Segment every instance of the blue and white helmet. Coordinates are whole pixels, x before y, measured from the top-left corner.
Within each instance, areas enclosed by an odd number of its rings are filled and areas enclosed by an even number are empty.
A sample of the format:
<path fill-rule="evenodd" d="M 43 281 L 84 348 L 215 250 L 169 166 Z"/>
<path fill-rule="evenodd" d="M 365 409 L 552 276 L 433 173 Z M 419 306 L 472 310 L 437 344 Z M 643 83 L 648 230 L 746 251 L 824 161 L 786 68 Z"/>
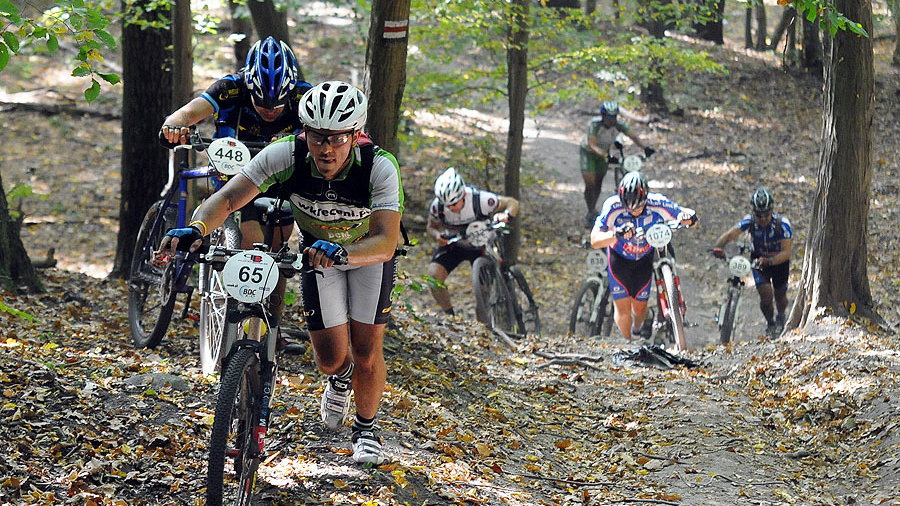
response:
<path fill-rule="evenodd" d="M 601 116 L 614 117 L 618 115 L 619 111 L 619 107 L 616 101 L 609 100 L 602 102 L 599 113 L 600 112 Z"/>
<path fill-rule="evenodd" d="M 289 98 L 289 93 L 293 90 L 298 73 L 295 55 L 285 43 L 270 36 L 264 40 L 256 42 L 249 51 L 243 71 L 246 85 L 254 99 L 256 105 L 263 108 L 272 109 L 286 104 Z"/>
<path fill-rule="evenodd" d="M 463 180 L 454 167 L 449 167 L 436 179 L 434 191 L 435 195 L 441 203 L 446 206 L 450 206 L 455 204 L 463 197 L 465 185 Z"/>

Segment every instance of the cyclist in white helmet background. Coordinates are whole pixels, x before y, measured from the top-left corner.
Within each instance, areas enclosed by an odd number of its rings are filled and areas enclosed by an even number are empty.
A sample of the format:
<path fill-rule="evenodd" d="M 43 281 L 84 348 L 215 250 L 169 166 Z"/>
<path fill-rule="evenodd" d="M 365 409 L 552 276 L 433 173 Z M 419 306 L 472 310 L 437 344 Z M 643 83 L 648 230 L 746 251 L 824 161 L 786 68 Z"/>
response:
<path fill-rule="evenodd" d="M 687 226 L 692 226 L 698 221 L 695 211 L 681 206 L 662 194 L 649 191 L 649 186 L 646 176 L 639 172 L 628 172 L 618 185 L 618 193 L 610 197 L 605 201 L 591 233 L 591 246 L 596 249 L 607 247 L 609 283 L 615 309 L 614 319 L 625 339 L 649 338 L 652 331 L 652 322 L 646 318 L 653 273 L 653 248 L 644 237 L 634 235 L 637 228 L 647 229 L 654 224 L 677 219 Z"/>
<path fill-rule="evenodd" d="M 520 205 L 517 199 L 482 190 L 465 184 L 463 179 L 455 168 L 449 167 L 437 178 L 434 189 L 435 197 L 430 205 L 427 231 L 438 243 L 428 267 L 428 275 L 438 281 L 440 285 L 432 285 L 431 292 L 440 308 L 447 314 L 455 314 L 450 295 L 444 283 L 451 272 L 463 261 L 472 262 L 483 254 L 483 248 L 474 246 L 466 240 L 456 241 L 448 245 L 449 239 L 465 230 L 472 222 L 489 219 L 496 222 L 508 222 L 520 213 Z"/>
<path fill-rule="evenodd" d="M 656 151 L 644 143 L 619 116 L 619 106 L 617 102 L 609 100 L 602 103 L 599 110 L 599 115 L 592 118 L 588 125 L 587 131 L 580 145 L 580 168 L 584 184 L 584 198 L 587 210 L 584 220 L 584 227 L 591 228 L 597 215 L 596 205 L 601 191 L 601 185 L 608 168 L 610 154 L 609 151 L 613 146 L 619 133 L 625 134 L 638 146 L 643 148 L 645 157 L 651 156 Z"/>
<path fill-rule="evenodd" d="M 326 81 L 315 86 L 302 97 L 298 106 L 306 137 L 289 136 L 266 147 L 238 174 L 201 206 L 194 218 L 211 230 L 220 225 L 228 215 L 271 187 L 290 200 L 310 265 L 324 274 L 304 273 L 301 278 L 303 303 L 317 366 L 328 375 L 319 413 L 326 428 L 340 431 L 349 412 L 351 391 L 355 398 L 356 414 L 350 430 L 354 461 L 379 465 L 386 460 L 375 424 L 387 377 L 382 338 L 391 312 L 391 295 L 396 273 L 396 251 L 400 241 L 400 223 L 405 201 L 396 157 L 373 144 L 358 144 L 367 118 L 367 99 L 360 89 L 341 81 Z M 171 252 L 176 248 L 196 250 L 202 243 L 202 232 L 196 227 L 170 230 L 159 248 Z"/>
<path fill-rule="evenodd" d="M 747 214 L 734 226 L 719 237 L 711 251 L 716 258 L 725 258 L 724 246 L 746 232 L 750 234 L 752 241 L 752 249 L 751 258 L 758 259 L 758 268 L 753 269 L 754 280 L 760 299 L 760 309 L 767 322 L 766 333 L 767 337 L 776 337 L 782 333 L 786 317 L 788 280 L 792 250 L 792 230 L 790 222 L 787 217 L 774 212 L 774 198 L 768 189 L 760 187 L 751 196 L 750 202 L 752 214 Z"/>

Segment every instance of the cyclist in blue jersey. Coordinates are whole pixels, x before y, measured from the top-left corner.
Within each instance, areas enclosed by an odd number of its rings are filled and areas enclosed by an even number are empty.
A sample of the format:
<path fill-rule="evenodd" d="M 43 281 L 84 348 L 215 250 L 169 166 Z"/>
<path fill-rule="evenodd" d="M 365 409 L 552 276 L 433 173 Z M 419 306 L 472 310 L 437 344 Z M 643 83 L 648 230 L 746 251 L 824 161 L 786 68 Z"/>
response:
<path fill-rule="evenodd" d="M 315 357 L 319 369 L 328 375 L 320 407 L 321 418 L 327 429 L 340 430 L 349 411 L 351 391 L 356 402 L 356 416 L 352 425 L 353 459 L 359 463 L 381 464 L 385 459 L 374 424 L 387 379 L 382 340 L 391 309 L 391 295 L 396 273 L 396 251 L 400 241 L 400 221 L 405 201 L 396 157 L 369 142 L 361 145 L 360 141 L 367 116 L 367 99 L 360 89 L 341 81 L 327 81 L 314 86 L 300 101 L 299 115 L 303 122 L 305 137 L 289 136 L 264 148 L 245 168 L 201 206 L 194 219 L 197 226 L 169 230 L 159 249 L 170 254 L 176 249 L 199 249 L 205 230 L 220 226 L 231 212 L 251 201 L 261 192 L 274 187 L 290 201 L 310 266 L 321 270 L 323 274 L 305 273 L 301 276 L 303 304 Z"/>
<path fill-rule="evenodd" d="M 609 150 L 614 144 L 618 145 L 617 137 L 619 133 L 626 135 L 638 146 L 644 149 L 645 156 L 648 157 L 655 153 L 654 149 L 646 145 L 631 129 L 625 122 L 618 118 L 619 106 L 615 101 L 608 100 L 603 102 L 599 110 L 599 115 L 592 118 L 588 125 L 587 132 L 581 143 L 579 152 L 581 172 L 585 186 L 584 191 L 584 197 L 587 208 L 587 213 L 585 217 L 585 226 L 591 228 L 597 215 L 596 204 L 601 191 L 602 182 L 608 169 L 609 157 Z"/>
<path fill-rule="evenodd" d="M 300 98 L 312 86 L 305 81 L 292 50 L 285 43 L 271 37 L 256 42 L 249 52 L 243 69 L 237 73 L 224 76 L 211 85 L 205 92 L 171 114 L 164 121 L 159 135 L 172 144 L 188 142 L 189 127 L 214 114 L 216 127 L 214 138 L 231 137 L 250 142 L 268 142 L 285 135 L 299 133 L 303 125 L 297 113 Z M 249 249 L 256 243 L 263 242 L 263 230 L 260 224 L 262 218 L 252 203 L 240 210 L 242 248 Z M 272 239 L 275 250 L 280 239 L 285 242 L 292 232 L 293 222 L 291 215 L 282 215 L 277 220 L 276 236 Z M 221 187 L 222 182 L 216 182 L 216 188 Z"/>
<path fill-rule="evenodd" d="M 755 284 L 760 297 L 760 309 L 767 322 L 766 335 L 770 337 L 778 337 L 783 330 L 786 316 L 788 280 L 792 250 L 792 228 L 788 218 L 774 212 L 774 198 L 767 188 L 760 187 L 751 196 L 750 202 L 752 214 L 747 214 L 734 226 L 719 237 L 711 253 L 718 258 L 725 258 L 724 246 L 736 239 L 743 233 L 749 233 L 752 240 L 752 249 L 751 258 L 759 260 L 759 267 L 753 270 Z"/>
<path fill-rule="evenodd" d="M 618 185 L 618 192 L 605 201 L 591 232 L 591 246 L 596 249 L 607 247 L 609 282 L 615 309 L 615 322 L 626 340 L 642 337 L 649 338 L 652 330 L 652 322 L 646 319 L 647 309 L 653 273 L 653 249 L 644 237 L 634 235 L 637 228 L 647 229 L 654 224 L 678 219 L 686 226 L 693 226 L 697 221 L 696 213 L 691 209 L 682 207 L 662 194 L 649 192 L 649 183 L 641 172 L 628 172 Z"/>

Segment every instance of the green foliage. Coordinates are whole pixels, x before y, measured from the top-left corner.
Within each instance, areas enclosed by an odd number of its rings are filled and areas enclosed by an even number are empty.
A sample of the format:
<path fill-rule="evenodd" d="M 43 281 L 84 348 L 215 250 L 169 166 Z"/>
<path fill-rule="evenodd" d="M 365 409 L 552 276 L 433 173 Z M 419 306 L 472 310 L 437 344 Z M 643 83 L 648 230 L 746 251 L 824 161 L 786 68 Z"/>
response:
<path fill-rule="evenodd" d="M 45 200 L 50 197 L 47 195 L 35 193 L 30 185 L 17 184 L 6 192 L 6 196 L 10 217 L 14 220 L 18 220 L 22 214 L 20 210 L 24 201 L 29 197 L 34 197 L 40 200 Z"/>
<path fill-rule="evenodd" d="M 28 313 L 18 310 L 7 305 L 0 299 L 0 312 L 5 312 L 14 316 L 33 323 L 37 321 L 36 317 Z"/>
<path fill-rule="evenodd" d="M 78 54 L 75 58 L 78 62 L 73 69 L 72 76 L 91 78 L 91 85 L 83 92 L 88 103 L 99 96 L 100 84 L 95 76 L 111 84 L 117 84 L 120 79 L 116 74 L 99 72 L 95 69 L 96 65 L 103 62 L 102 51 L 111 51 L 117 49 L 117 41 L 106 29 L 110 23 L 109 18 L 97 4 L 89 4 L 82 0 L 61 0 L 45 11 L 30 15 L 24 13 L 9 0 L 0 0 L 0 67 L 0 73 L 5 68 L 13 55 L 18 55 L 27 46 L 38 50 L 39 44 L 43 44 L 45 50 L 52 53 L 58 51 L 60 38 L 68 40 L 78 48 Z"/>
<path fill-rule="evenodd" d="M 791 2 L 787 0 L 778 0 L 779 5 L 785 5 L 792 3 L 798 12 L 805 16 L 809 22 L 817 22 L 819 26 L 823 31 L 827 31 L 832 37 L 839 31 L 844 31 L 848 30 L 860 36 L 866 37 L 870 36 L 860 23 L 851 20 L 847 18 L 837 10 L 834 4 L 826 0 L 798 0 Z"/>

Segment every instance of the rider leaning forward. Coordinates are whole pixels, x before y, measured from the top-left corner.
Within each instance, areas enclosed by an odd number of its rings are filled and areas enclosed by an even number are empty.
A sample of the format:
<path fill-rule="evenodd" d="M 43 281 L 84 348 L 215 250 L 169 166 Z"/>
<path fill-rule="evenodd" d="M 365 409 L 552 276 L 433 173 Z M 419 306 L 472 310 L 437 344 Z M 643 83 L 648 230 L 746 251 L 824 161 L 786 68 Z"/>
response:
<path fill-rule="evenodd" d="M 431 292 L 441 309 L 448 314 L 454 314 L 450 295 L 444 283 L 450 273 L 463 261 L 472 262 L 483 254 L 483 248 L 474 246 L 466 240 L 455 241 L 448 244 L 449 239 L 465 230 L 472 222 L 490 219 L 495 222 L 508 222 L 520 213 L 520 205 L 517 199 L 482 190 L 466 185 L 456 169 L 450 167 L 437 178 L 434 191 L 435 197 L 430 206 L 427 233 L 436 239 L 437 245 L 428 268 L 428 275 L 441 283 L 432 285 Z"/>
<path fill-rule="evenodd" d="M 754 280 L 760 299 L 760 309 L 767 322 L 766 335 L 770 337 L 776 337 L 782 333 L 785 322 L 785 313 L 788 301 L 787 296 L 789 268 L 792 251 L 792 231 L 789 218 L 773 212 L 774 198 L 766 188 L 760 187 L 751 196 L 750 202 L 752 214 L 747 214 L 734 226 L 719 237 L 711 253 L 718 258 L 725 258 L 724 246 L 736 239 L 743 233 L 748 232 L 752 239 L 751 259 L 758 259 L 758 268 L 753 269 Z M 777 315 L 773 313 L 777 307 Z"/>
<path fill-rule="evenodd" d="M 591 232 L 591 244 L 593 248 L 607 248 L 609 282 L 615 309 L 615 321 L 623 336 L 628 340 L 641 337 L 649 338 L 652 331 L 652 322 L 646 319 L 647 309 L 653 273 L 653 249 L 643 236 L 636 236 L 635 231 L 639 228 L 646 230 L 652 225 L 677 219 L 687 226 L 691 226 L 698 221 L 694 210 L 682 207 L 660 193 L 650 193 L 647 178 L 641 172 L 628 172 L 618 185 L 618 193 L 606 200 Z"/>
<path fill-rule="evenodd" d="M 325 274 L 306 273 L 301 276 L 303 305 L 318 368 L 328 375 L 319 412 L 326 428 L 339 431 L 349 410 L 351 390 L 356 402 L 356 416 L 352 426 L 353 457 L 356 462 L 381 464 L 385 459 L 374 424 L 387 379 L 382 340 L 391 309 L 391 296 L 396 270 L 395 254 L 400 238 L 400 223 L 404 202 L 398 163 L 393 155 L 371 144 L 358 145 L 367 116 L 367 98 L 359 89 L 342 81 L 328 81 L 314 86 L 300 100 L 299 115 L 304 125 L 305 139 L 289 136 L 266 147 L 237 175 L 198 209 L 193 227 L 170 230 L 160 245 L 160 250 L 198 249 L 206 232 L 222 224 L 226 217 L 266 190 L 276 187 L 291 203 L 309 265 Z M 335 259 L 347 258 L 347 265 L 335 265 Z"/>

